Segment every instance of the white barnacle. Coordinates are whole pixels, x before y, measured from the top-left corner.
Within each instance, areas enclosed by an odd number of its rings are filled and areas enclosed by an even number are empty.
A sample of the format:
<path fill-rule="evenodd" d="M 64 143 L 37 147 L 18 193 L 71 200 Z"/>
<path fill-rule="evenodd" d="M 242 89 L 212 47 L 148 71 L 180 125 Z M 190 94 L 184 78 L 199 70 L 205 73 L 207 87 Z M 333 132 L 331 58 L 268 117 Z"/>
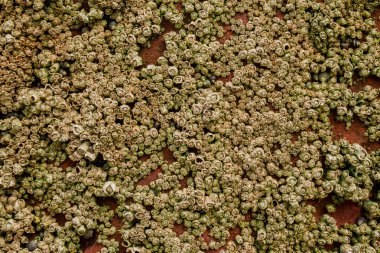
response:
<path fill-rule="evenodd" d="M 113 182 L 111 181 L 106 181 L 108 182 L 104 182 L 106 183 L 104 184 L 102 189 L 104 193 L 108 195 L 112 195 L 114 193 L 118 192 L 119 190 L 118 186 Z"/>

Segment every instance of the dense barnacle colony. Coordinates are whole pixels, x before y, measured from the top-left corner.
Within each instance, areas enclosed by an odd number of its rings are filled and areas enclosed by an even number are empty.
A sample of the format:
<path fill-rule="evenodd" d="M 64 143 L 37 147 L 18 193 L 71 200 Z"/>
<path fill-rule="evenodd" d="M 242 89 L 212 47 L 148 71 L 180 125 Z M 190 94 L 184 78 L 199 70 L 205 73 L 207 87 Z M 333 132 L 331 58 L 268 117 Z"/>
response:
<path fill-rule="evenodd" d="M 205 0 L 0 0 L 0 252 L 18 253 L 35 252 L 73 253 L 78 252 L 127 253 L 276 252 L 378 252 L 380 245 L 380 88 L 376 80 L 380 75 L 380 34 L 377 28 L 380 0 Z M 359 210 L 350 222 L 341 222 L 338 215 L 344 207 Z M 356 126 L 361 126 L 361 138 L 357 137 Z M 326 203 L 321 213 L 319 203 Z"/>

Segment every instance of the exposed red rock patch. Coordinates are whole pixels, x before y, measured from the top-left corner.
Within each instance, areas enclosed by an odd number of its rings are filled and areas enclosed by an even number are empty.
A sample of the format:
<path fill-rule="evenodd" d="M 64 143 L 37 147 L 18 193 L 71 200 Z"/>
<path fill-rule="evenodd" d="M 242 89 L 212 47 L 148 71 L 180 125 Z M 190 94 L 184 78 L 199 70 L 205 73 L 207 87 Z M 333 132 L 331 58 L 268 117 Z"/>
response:
<path fill-rule="evenodd" d="M 180 2 L 176 4 L 176 9 L 180 12 L 182 12 L 183 8 L 182 3 Z"/>
<path fill-rule="evenodd" d="M 172 230 L 176 233 L 177 237 L 178 236 L 182 235 L 185 231 L 186 229 L 184 225 L 182 224 L 175 224 Z"/>
<path fill-rule="evenodd" d="M 76 162 L 73 161 L 68 158 L 62 163 L 61 163 L 60 167 L 64 170 L 69 167 L 71 167 L 75 166 Z"/>
<path fill-rule="evenodd" d="M 337 222 L 337 227 L 341 226 L 345 224 L 354 224 L 361 214 L 361 208 L 358 204 L 351 201 L 347 201 L 342 204 L 338 206 L 337 205 L 336 212 L 331 214 L 330 214 Z"/>
<path fill-rule="evenodd" d="M 189 177 L 185 177 L 185 178 L 179 181 L 180 187 L 180 189 L 183 189 L 188 187 L 187 181 Z"/>
<path fill-rule="evenodd" d="M 163 53 L 166 49 L 165 41 L 164 39 L 164 35 L 169 32 L 174 31 L 176 30 L 174 26 L 168 21 L 163 21 L 162 25 L 164 28 L 164 32 L 162 33 L 157 37 L 151 41 L 151 47 L 147 48 L 143 48 L 140 53 L 142 58 L 145 65 L 154 64 L 156 64 L 159 57 L 163 55 Z"/>
<path fill-rule="evenodd" d="M 146 185 L 150 185 L 149 184 L 157 179 L 159 174 L 163 172 L 163 171 L 159 166 L 157 169 L 153 170 L 150 174 L 145 177 L 141 179 L 137 182 L 137 185 L 142 185 L 142 186 Z"/>
<path fill-rule="evenodd" d="M 117 216 L 116 217 L 115 215 L 111 221 L 112 226 L 117 227 L 115 228 L 119 229 L 123 226 L 123 222 L 121 218 Z"/>
<path fill-rule="evenodd" d="M 117 230 L 117 232 L 112 236 L 110 237 L 112 238 L 119 242 L 119 249 L 118 253 L 125 253 L 127 249 L 123 246 L 122 242 L 123 242 L 122 236 L 119 230 L 120 230 L 123 225 L 122 219 L 116 216 L 113 218 L 111 222 L 112 226 L 114 226 Z"/>
<path fill-rule="evenodd" d="M 318 220 L 320 219 L 322 215 L 327 213 L 326 210 L 325 206 L 331 202 L 331 197 L 327 197 L 327 198 L 320 200 L 309 200 L 305 202 L 309 205 L 315 206 L 314 207 L 316 208 L 316 212 L 314 213 L 314 217 Z"/>
<path fill-rule="evenodd" d="M 369 151 L 379 150 L 380 146 L 380 142 L 370 142 L 365 135 L 366 128 L 357 116 L 354 116 L 353 121 L 351 126 L 347 131 L 345 122 L 340 122 L 336 120 L 336 112 L 330 114 L 330 123 L 333 128 L 333 139 L 338 140 L 343 138 L 352 143 L 358 143 Z"/>
<path fill-rule="evenodd" d="M 120 243 L 120 248 L 119 252 L 125 251 L 125 248 L 123 251 L 123 248 L 121 244 L 123 241 L 122 236 L 119 230 L 120 230 L 123 225 L 123 223 L 122 219 L 116 216 L 112 219 L 111 223 L 113 227 L 114 226 L 117 230 L 117 232 L 111 237 L 116 240 Z"/>
<path fill-rule="evenodd" d="M 143 155 L 142 157 L 139 157 L 139 160 L 145 162 L 143 161 L 147 161 L 150 157 L 150 155 L 145 155 L 147 154 Z"/>
<path fill-rule="evenodd" d="M 223 25 L 224 32 L 224 36 L 218 39 L 218 40 L 220 43 L 224 43 L 225 41 L 230 39 L 233 34 L 233 32 L 230 25 Z M 243 24 L 247 24 L 248 20 L 248 16 L 247 13 L 237 13 L 233 18 L 242 20 Z"/>
<path fill-rule="evenodd" d="M 240 227 L 238 227 L 231 229 L 229 232 L 230 234 L 227 240 L 230 241 L 231 241 L 235 240 L 236 236 L 241 234 L 241 230 Z"/>
<path fill-rule="evenodd" d="M 370 77 L 362 78 L 358 77 L 354 78 L 355 82 L 355 85 L 351 86 L 350 89 L 350 90 L 354 92 L 358 92 L 362 90 L 366 85 L 369 85 L 373 87 L 374 88 L 379 89 L 380 87 L 380 78 L 379 78 L 375 76 L 368 76 Z"/>
<path fill-rule="evenodd" d="M 172 151 L 169 148 L 165 148 L 161 151 L 163 151 L 163 156 L 165 161 L 169 164 L 170 164 L 176 161 L 176 160 Z"/>
<path fill-rule="evenodd" d="M 231 26 L 227 25 L 223 25 L 224 32 L 224 36 L 218 39 L 218 40 L 220 43 L 224 43 L 225 41 L 230 39 L 233 34 L 233 31 L 231 30 Z"/>
<path fill-rule="evenodd" d="M 207 244 L 208 243 L 214 240 L 215 239 L 211 236 L 209 234 L 210 231 L 207 229 L 201 236 L 204 240 Z"/>
<path fill-rule="evenodd" d="M 233 17 L 236 19 L 238 19 L 242 20 L 243 24 L 247 24 L 248 22 L 248 15 L 245 11 L 244 13 L 238 13 Z"/>
<path fill-rule="evenodd" d="M 84 250 L 84 253 L 92 253 L 101 252 L 101 250 L 103 247 L 104 246 L 98 243 L 96 243 L 88 247 Z"/>
<path fill-rule="evenodd" d="M 269 103 L 268 106 L 270 110 L 274 112 L 278 112 L 279 110 L 274 107 L 273 104 Z"/>
<path fill-rule="evenodd" d="M 276 17 L 282 20 L 284 19 L 285 13 L 284 13 L 279 10 L 278 9 L 275 15 Z"/>
<path fill-rule="evenodd" d="M 231 81 L 234 76 L 234 74 L 232 71 L 230 74 L 225 77 L 218 77 L 217 80 L 222 80 L 220 81 L 226 82 Z"/>
<path fill-rule="evenodd" d="M 345 224 L 354 224 L 361 214 L 361 208 L 357 203 L 350 201 L 345 201 L 344 203 L 337 206 L 336 207 L 336 211 L 337 212 L 328 214 L 336 220 L 337 227 L 338 226 L 339 227 Z M 320 219 L 322 215 L 327 214 L 326 207 L 327 204 L 331 203 L 331 197 L 327 197 L 327 198 L 318 201 L 314 200 L 311 200 L 307 201 L 307 204 L 312 205 L 316 208 L 316 212 L 314 213 L 314 217 L 318 220 Z"/>
<path fill-rule="evenodd" d="M 374 20 L 376 25 L 375 25 L 378 30 L 380 30 L 380 22 L 379 18 L 380 14 L 380 8 L 378 8 L 372 13 L 372 17 Z"/>

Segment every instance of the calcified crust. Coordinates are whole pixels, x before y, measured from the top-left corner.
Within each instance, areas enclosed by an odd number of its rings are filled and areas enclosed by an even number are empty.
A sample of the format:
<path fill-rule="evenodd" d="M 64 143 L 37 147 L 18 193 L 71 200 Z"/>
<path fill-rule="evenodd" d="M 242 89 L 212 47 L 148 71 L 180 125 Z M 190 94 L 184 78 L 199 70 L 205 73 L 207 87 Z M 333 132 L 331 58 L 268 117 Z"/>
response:
<path fill-rule="evenodd" d="M 1 0 L 0 8 L 0 252 L 81 252 L 80 241 L 97 236 L 97 243 L 104 245 L 101 252 L 117 252 L 123 246 L 127 252 L 209 252 L 217 249 L 221 252 L 376 252 L 380 246 L 379 204 L 380 152 L 343 139 L 333 140 L 329 116 L 350 126 L 355 116 L 367 127 L 366 135 L 372 143 L 380 141 L 380 112 L 379 89 L 368 86 L 358 92 L 350 91 L 355 85 L 354 77 L 380 76 L 380 37 L 371 14 L 380 1 L 326 1 L 322 3 L 303 0 L 277 1 L 241 0 L 199 0 L 113 1 L 90 0 L 84 4 L 67 0 Z M 318 221 L 313 215 L 315 208 L 307 201 L 333 198 L 326 208 L 328 213 L 334 213 L 337 205 L 349 200 L 362 207 L 362 217 L 355 223 L 338 227 L 334 218 L 325 213 Z M 165 42 L 165 52 L 151 64 L 145 65 L 141 53 L 158 35 Z M 97 204 L 97 198 L 113 198 L 118 201 L 116 210 Z M 110 222 L 115 215 L 124 222 L 121 228 L 114 227 Z M 163 22 L 171 22 L 173 31 L 163 34 Z M 143 181 L 152 171 L 158 178 L 151 182 Z M 172 228 L 180 224 L 186 229 L 181 235 Z M 116 233 L 120 234 L 122 245 L 110 237 Z M 173 154 L 175 162 L 165 159 L 164 152 Z M 230 231 L 237 228 L 241 232 L 231 239 Z M 66 168 L 59 166 L 65 161 L 71 165 Z M 211 242 L 204 240 L 206 234 L 212 238 Z M 64 217 L 65 221 L 59 222 L 57 217 Z"/>

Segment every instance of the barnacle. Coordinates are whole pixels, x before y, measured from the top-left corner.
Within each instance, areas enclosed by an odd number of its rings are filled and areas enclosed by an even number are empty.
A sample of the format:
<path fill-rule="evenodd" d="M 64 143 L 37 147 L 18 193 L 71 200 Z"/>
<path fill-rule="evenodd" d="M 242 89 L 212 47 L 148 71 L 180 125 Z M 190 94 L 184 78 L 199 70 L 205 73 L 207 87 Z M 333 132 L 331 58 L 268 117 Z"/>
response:
<path fill-rule="evenodd" d="M 379 248 L 380 184 L 380 118 L 379 87 L 374 85 L 359 86 L 361 78 L 380 78 L 380 35 L 374 17 L 380 1 L 318 1 L 306 0 L 276 1 L 166 0 L 34 1 L 2 0 L 0 7 L 0 252 L 84 252 L 88 243 L 96 241 L 101 252 L 158 252 L 374 252 Z M 335 218 L 343 203 L 356 203 L 364 215 L 356 223 L 343 225 Z M 349 131 L 360 122 L 366 142 L 336 134 L 333 122 L 342 122 Z M 329 201 L 322 216 L 311 203 Z M 147 50 L 152 46 L 163 51 Z"/>

